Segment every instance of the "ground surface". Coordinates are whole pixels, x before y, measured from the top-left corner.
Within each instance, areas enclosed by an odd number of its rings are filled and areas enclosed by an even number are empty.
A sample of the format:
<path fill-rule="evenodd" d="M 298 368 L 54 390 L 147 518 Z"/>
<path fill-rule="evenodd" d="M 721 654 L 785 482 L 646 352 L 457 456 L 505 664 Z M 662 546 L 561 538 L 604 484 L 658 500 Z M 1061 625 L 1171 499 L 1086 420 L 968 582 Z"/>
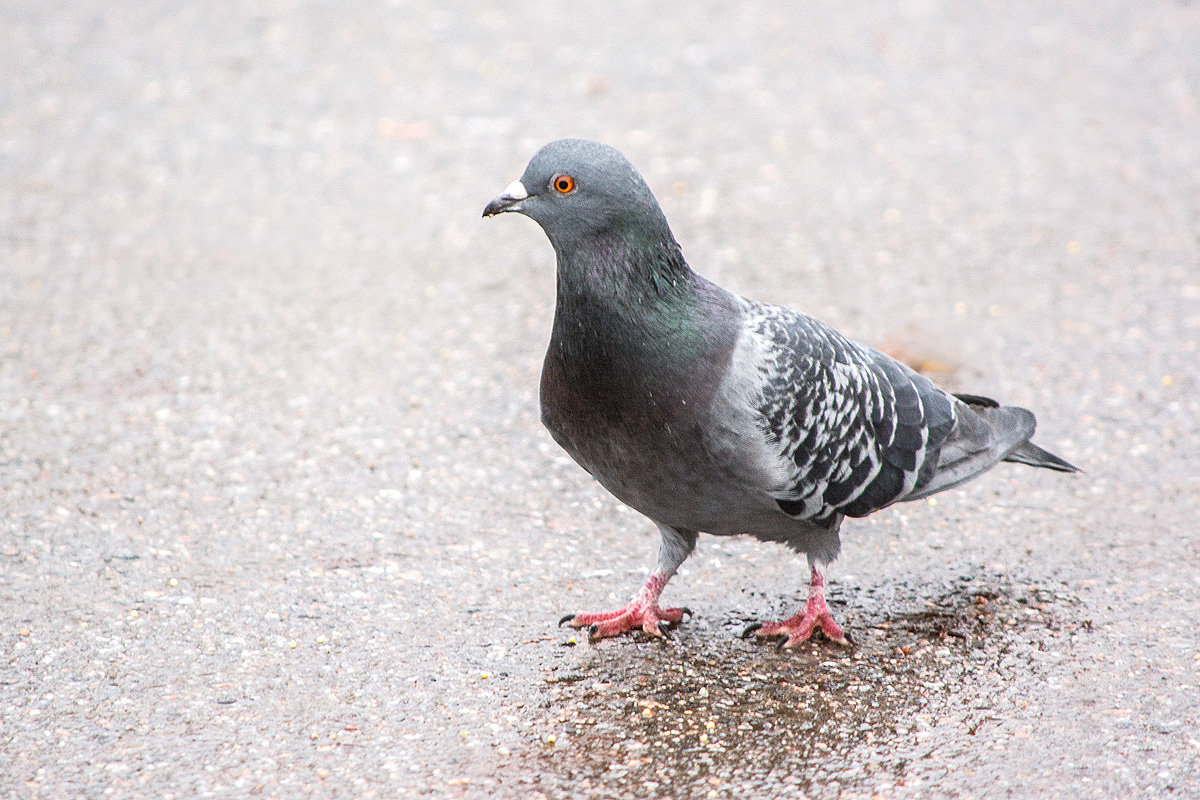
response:
<path fill-rule="evenodd" d="M 1200 351 L 1200 7 L 1190 3 L 973 3 L 657 4 L 23 3 L 0 3 L 0 793 L 12 797 L 816 797 L 1200 797 Z M 933 371 L 949 387 L 993 395 L 1038 411 L 1040 442 L 1088 470 L 1072 477 L 1007 466 L 963 489 L 845 525 L 830 604 L 860 643 L 853 653 L 818 644 L 783 654 L 736 637 L 747 622 L 794 612 L 804 596 L 805 566 L 776 547 L 706 538 L 663 599 L 697 611 L 667 645 L 628 638 L 591 647 L 553 626 L 561 614 L 623 603 L 654 559 L 654 528 L 612 501 L 557 450 L 538 424 L 535 387 L 553 306 L 553 256 L 528 219 L 479 220 L 480 211 L 544 141 L 566 134 L 605 139 L 628 153 L 658 192 L 694 267 L 736 290 L 801 308 Z"/>

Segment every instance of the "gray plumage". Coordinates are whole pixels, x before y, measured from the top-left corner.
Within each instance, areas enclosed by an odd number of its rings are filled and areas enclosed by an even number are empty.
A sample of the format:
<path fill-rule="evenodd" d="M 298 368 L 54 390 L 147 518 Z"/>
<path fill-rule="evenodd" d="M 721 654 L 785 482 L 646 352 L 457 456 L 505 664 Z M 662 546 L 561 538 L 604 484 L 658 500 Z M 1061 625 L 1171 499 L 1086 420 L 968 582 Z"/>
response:
<path fill-rule="evenodd" d="M 1030 443 L 1035 423 L 1031 412 L 974 396 L 949 394 L 892 357 L 850 340 L 805 313 L 737 297 L 690 270 L 654 197 L 637 171 L 614 148 L 581 140 L 561 140 L 547 145 L 533 158 L 521 179 L 485 208 L 485 215 L 517 210 L 540 223 L 557 254 L 557 306 L 541 384 L 542 419 L 558 443 L 616 497 L 654 520 L 665 533 L 659 571 L 669 576 L 690 551 L 697 531 L 781 542 L 808 555 L 815 569 L 837 557 L 841 519 L 864 516 L 898 502 L 917 499 L 961 484 L 1004 460 L 1065 471 L 1076 468 Z"/>

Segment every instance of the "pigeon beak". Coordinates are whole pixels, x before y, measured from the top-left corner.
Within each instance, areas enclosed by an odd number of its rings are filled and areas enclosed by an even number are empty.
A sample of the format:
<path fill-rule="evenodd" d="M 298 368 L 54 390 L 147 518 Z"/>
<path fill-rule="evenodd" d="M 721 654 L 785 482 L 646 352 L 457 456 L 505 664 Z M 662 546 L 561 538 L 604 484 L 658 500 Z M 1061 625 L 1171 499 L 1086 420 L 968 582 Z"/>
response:
<path fill-rule="evenodd" d="M 525 187 L 520 181 L 516 179 L 501 194 L 488 203 L 483 212 L 483 217 L 490 217 L 507 212 L 518 212 L 522 210 L 521 201 L 527 199 L 529 195 Z"/>

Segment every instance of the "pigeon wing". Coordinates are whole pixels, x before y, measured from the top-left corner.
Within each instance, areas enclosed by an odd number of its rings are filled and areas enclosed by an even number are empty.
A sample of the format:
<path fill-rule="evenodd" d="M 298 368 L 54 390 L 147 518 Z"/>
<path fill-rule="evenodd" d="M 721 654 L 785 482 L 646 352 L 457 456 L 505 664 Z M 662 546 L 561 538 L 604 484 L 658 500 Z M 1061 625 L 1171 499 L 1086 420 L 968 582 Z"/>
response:
<path fill-rule="evenodd" d="M 714 410 L 723 419 L 712 450 L 743 482 L 769 495 L 785 515 L 830 524 L 840 515 L 863 516 L 903 498 L 931 481 L 938 468 L 940 446 L 955 426 L 954 400 L 927 380 L 890 357 L 849 340 L 808 315 L 761 303 L 743 301 L 743 328 Z"/>

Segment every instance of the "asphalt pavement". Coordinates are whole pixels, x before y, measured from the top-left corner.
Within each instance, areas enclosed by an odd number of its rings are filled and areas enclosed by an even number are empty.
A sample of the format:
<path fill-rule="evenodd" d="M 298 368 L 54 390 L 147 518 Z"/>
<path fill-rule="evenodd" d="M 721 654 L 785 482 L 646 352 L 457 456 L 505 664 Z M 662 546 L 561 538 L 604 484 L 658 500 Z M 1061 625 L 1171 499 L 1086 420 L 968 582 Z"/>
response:
<path fill-rule="evenodd" d="M 1189 2 L 640 4 L 0 2 L 0 797 L 259 797 L 1100 798 L 1200 797 L 1200 6 Z M 818 642 L 783 653 L 737 636 L 748 622 L 793 613 L 806 595 L 806 567 L 779 547 L 705 537 L 663 599 L 696 611 L 665 644 L 632 637 L 592 645 L 555 624 L 562 614 L 623 603 L 654 561 L 655 528 L 611 499 L 557 448 L 538 422 L 537 381 L 554 305 L 553 251 L 533 222 L 515 217 L 481 221 L 480 212 L 546 141 L 566 135 L 603 139 L 626 153 L 654 187 L 693 267 L 733 290 L 806 311 L 925 370 L 941 384 L 1034 409 L 1041 443 L 1087 471 L 1074 477 L 1005 465 L 963 488 L 846 524 L 829 594 L 834 613 L 857 638 L 852 652 Z"/>

